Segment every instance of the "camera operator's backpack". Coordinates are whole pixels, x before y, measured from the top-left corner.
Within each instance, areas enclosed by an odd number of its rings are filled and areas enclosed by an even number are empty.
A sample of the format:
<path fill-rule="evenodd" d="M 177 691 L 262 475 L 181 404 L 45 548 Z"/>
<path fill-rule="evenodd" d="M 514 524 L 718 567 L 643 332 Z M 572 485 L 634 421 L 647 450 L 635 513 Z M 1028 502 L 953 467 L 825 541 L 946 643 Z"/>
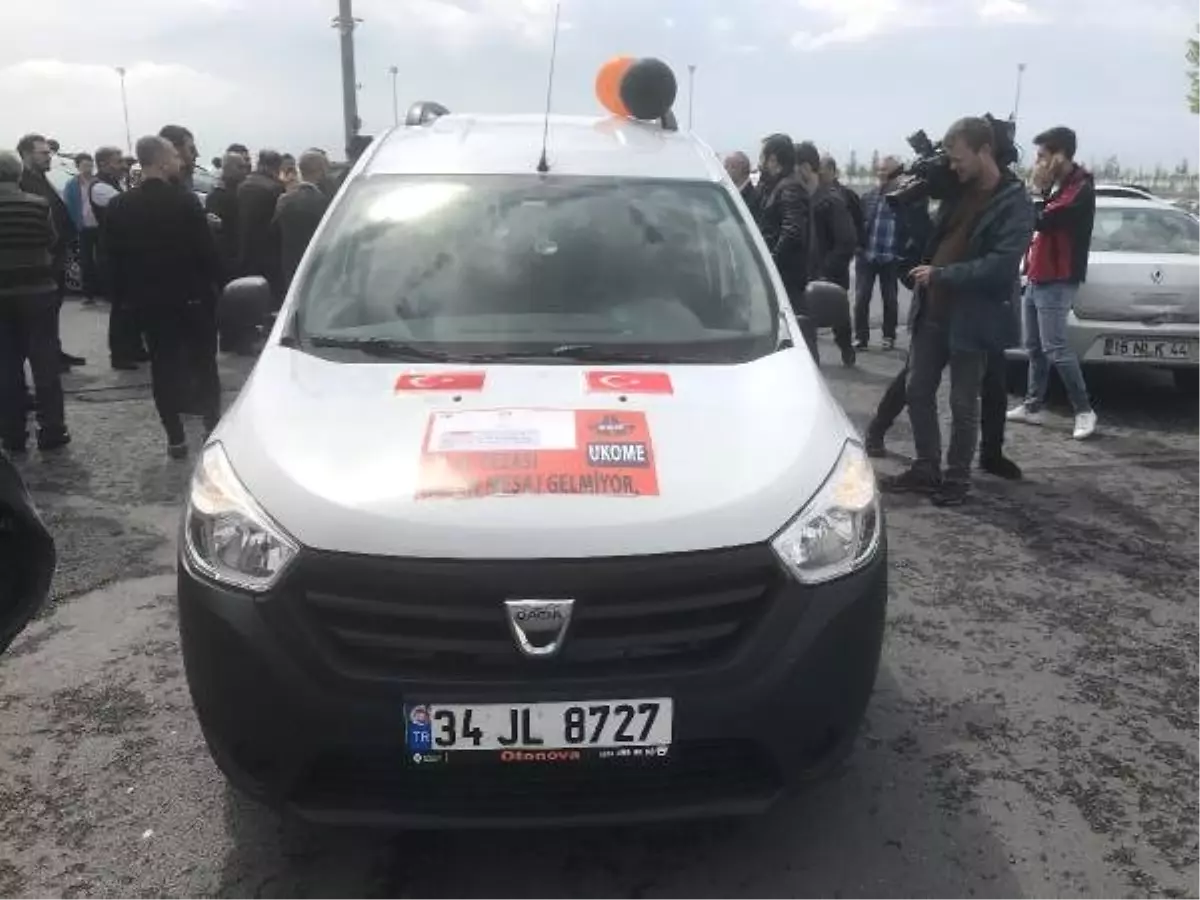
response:
<path fill-rule="evenodd" d="M 53 540 L 33 505 L 28 492 L 17 470 L 6 456 L 0 453 L 0 653 L 4 652 L 33 616 L 41 609 L 48 595 L 56 563 L 56 553 Z"/>

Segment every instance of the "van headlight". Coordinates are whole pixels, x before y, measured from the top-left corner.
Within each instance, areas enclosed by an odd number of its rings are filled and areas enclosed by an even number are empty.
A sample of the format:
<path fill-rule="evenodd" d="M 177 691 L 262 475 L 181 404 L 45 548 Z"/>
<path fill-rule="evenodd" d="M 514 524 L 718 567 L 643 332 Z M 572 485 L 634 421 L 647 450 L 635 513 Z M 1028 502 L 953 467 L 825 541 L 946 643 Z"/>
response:
<path fill-rule="evenodd" d="M 201 573 L 224 584 L 254 592 L 265 592 L 274 585 L 298 551 L 298 544 L 264 512 L 237 477 L 221 444 L 215 441 L 204 449 L 192 477 L 184 521 L 184 539 L 188 562 Z"/>
<path fill-rule="evenodd" d="M 882 528 L 882 515 L 879 494 L 873 469 L 862 447 L 857 443 L 848 441 L 828 478 L 802 511 L 772 541 L 774 552 L 801 583 L 814 584 L 829 581 L 854 571 L 869 562 L 879 547 Z"/>

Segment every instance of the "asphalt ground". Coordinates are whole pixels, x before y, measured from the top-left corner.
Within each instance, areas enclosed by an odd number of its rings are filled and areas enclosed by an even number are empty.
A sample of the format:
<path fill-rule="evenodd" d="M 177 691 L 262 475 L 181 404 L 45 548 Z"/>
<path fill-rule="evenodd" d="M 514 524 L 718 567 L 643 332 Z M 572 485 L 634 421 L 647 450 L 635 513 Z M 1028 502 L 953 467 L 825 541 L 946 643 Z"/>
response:
<path fill-rule="evenodd" d="M 943 511 L 914 498 L 889 499 L 892 593 L 882 669 L 856 754 L 838 775 L 751 821 L 603 830 L 448 835 L 333 831 L 285 822 L 230 793 L 203 746 L 183 679 L 173 595 L 175 534 L 188 467 L 167 460 L 144 373 L 114 373 L 104 363 L 105 310 L 67 302 L 63 342 L 92 363 L 66 379 L 73 446 L 53 458 L 33 453 L 19 465 L 59 543 L 60 563 L 51 604 L 0 661 L 0 896 L 832 896 L 1196 896 L 1197 890 L 1198 417 L 1196 400 L 1179 396 L 1163 373 L 1108 372 L 1091 375 L 1102 429 L 1092 442 L 1074 443 L 1063 408 L 1046 428 L 1011 427 L 1007 446 L 1028 477 L 1014 484 L 980 474 L 971 503 Z M 843 370 L 827 345 L 825 371 L 833 390 L 861 427 L 901 362 L 900 353 L 868 352 L 855 370 Z M 894 455 L 879 470 L 899 472 L 912 448 L 905 418 L 889 437 Z M 247 373 L 244 361 L 222 359 L 228 398 Z"/>

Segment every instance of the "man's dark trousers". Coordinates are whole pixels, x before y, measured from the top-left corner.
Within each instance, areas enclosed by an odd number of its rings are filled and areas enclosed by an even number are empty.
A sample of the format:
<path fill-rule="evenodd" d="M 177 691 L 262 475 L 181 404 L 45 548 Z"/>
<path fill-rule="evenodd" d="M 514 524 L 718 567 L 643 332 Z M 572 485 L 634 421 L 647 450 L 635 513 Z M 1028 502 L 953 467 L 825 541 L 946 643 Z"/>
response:
<path fill-rule="evenodd" d="M 937 402 L 937 394 L 944 370 L 949 367 L 951 380 L 950 401 L 952 424 L 945 469 L 945 481 L 969 484 L 971 466 L 979 439 L 980 398 L 982 381 L 988 354 L 982 350 L 954 350 L 951 346 L 948 324 L 935 320 L 917 322 L 910 351 L 906 397 L 916 452 L 915 466 L 935 475 L 941 474 L 942 444 Z"/>
<path fill-rule="evenodd" d="M 29 361 L 34 383 L 40 435 L 44 439 L 54 440 L 65 432 L 64 400 L 60 377 L 61 364 L 57 339 L 60 296 L 52 292 L 0 297 L 0 439 L 9 448 L 24 447 L 27 440 L 27 398 L 25 384 L 25 360 Z"/>
<path fill-rule="evenodd" d="M 82 228 L 79 237 L 79 253 L 80 271 L 83 296 L 90 298 L 98 298 L 104 296 L 104 290 L 100 279 L 98 258 L 99 254 L 99 228 L 94 227 Z"/>
<path fill-rule="evenodd" d="M 138 312 L 125 301 L 113 296 L 110 308 L 108 328 L 108 341 L 111 360 L 115 363 L 128 363 L 144 361 L 145 353 Z"/>
<path fill-rule="evenodd" d="M 1002 455 L 1005 433 L 1007 408 L 1006 357 L 1004 350 L 988 351 L 986 365 L 981 387 L 980 421 L 981 441 L 979 450 L 981 459 L 997 459 Z M 909 369 L 907 363 L 893 380 L 882 398 L 868 427 L 867 438 L 882 440 L 907 405 L 906 393 Z"/>
<path fill-rule="evenodd" d="M 856 264 L 856 291 L 854 316 L 855 338 L 864 344 L 869 340 L 870 326 L 870 307 L 875 281 L 879 282 L 883 308 L 882 336 L 894 341 L 897 336 L 899 263 L 894 261 L 881 262 L 871 261 L 860 255 Z"/>
<path fill-rule="evenodd" d="M 221 389 L 216 359 L 216 328 L 213 304 L 208 302 L 169 303 L 141 312 L 140 320 L 144 328 L 150 355 L 153 398 L 170 444 L 182 444 L 187 440 L 181 415 L 194 411 L 202 415 L 206 429 L 211 430 L 219 422 Z"/>

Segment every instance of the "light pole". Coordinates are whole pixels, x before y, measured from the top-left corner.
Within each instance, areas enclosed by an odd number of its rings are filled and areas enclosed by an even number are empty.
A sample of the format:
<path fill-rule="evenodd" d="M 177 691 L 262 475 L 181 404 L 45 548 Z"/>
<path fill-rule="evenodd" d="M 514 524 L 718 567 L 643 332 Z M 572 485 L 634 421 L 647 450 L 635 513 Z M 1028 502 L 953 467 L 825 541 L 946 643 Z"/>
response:
<path fill-rule="evenodd" d="M 688 127 L 689 131 L 693 131 L 694 117 L 694 86 L 695 74 L 697 66 L 694 64 L 688 64 L 689 75 L 688 120 Z"/>
<path fill-rule="evenodd" d="M 1021 96 L 1022 82 L 1026 64 L 1022 62 L 1017 64 L 1017 69 L 1016 90 L 1012 118 L 1015 124 L 1017 118 Z"/>
<path fill-rule="evenodd" d="M 127 151 L 131 156 L 133 152 L 126 89 L 125 82 L 126 68 L 122 66 L 117 66 L 115 70 L 119 76 L 122 103 L 127 143 Z"/>
<path fill-rule="evenodd" d="M 353 17 L 352 0 L 339 0 L 339 15 L 333 19 L 332 24 L 340 33 L 344 129 L 346 152 L 350 153 L 350 147 L 360 128 L 360 121 L 357 110 L 357 83 L 355 75 L 355 67 L 353 34 L 355 27 L 362 21 Z"/>
<path fill-rule="evenodd" d="M 393 65 L 387 70 L 391 76 L 392 88 L 393 123 L 397 128 L 399 124 L 398 111 L 397 79 L 399 71 L 398 66 Z"/>

